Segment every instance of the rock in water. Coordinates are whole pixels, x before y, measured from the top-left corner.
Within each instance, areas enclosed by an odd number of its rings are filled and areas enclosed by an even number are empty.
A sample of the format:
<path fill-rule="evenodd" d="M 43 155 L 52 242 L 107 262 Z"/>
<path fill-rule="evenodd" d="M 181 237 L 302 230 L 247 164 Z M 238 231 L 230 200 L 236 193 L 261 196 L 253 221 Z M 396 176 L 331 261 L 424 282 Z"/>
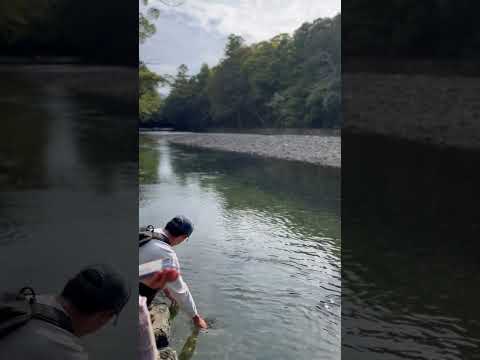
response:
<path fill-rule="evenodd" d="M 170 333 L 170 315 L 169 306 L 165 303 L 156 300 L 150 309 L 150 312 L 152 321 L 152 325 L 155 336 L 156 343 L 159 350 L 159 359 L 166 360 L 178 360 L 177 354 L 174 350 L 169 347 L 169 342 L 168 338 Z"/>
<path fill-rule="evenodd" d="M 169 313 L 169 309 L 167 305 L 161 303 L 157 303 L 152 306 L 150 310 L 151 317 L 153 330 L 155 335 L 156 342 L 159 349 L 169 346 L 168 337 L 170 332 Z"/>
<path fill-rule="evenodd" d="M 170 348 L 166 348 L 159 351 L 159 359 L 164 360 L 178 360 L 177 354 L 175 353 L 177 352 Z"/>

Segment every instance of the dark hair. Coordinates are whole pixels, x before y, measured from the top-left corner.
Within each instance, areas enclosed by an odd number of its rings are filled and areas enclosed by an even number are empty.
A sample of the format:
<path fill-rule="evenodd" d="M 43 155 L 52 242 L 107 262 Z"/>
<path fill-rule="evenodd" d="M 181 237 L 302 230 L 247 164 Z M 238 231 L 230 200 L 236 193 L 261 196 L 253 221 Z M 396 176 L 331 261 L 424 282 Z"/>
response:
<path fill-rule="evenodd" d="M 125 282 L 121 276 L 113 269 L 105 265 L 95 265 L 87 268 L 83 270 L 74 277 L 68 281 L 63 290 L 61 296 L 81 312 L 87 314 L 91 314 L 103 311 L 113 311 L 118 315 L 128 301 L 130 294 Z"/>
<path fill-rule="evenodd" d="M 187 218 L 184 216 L 179 215 L 175 217 L 166 224 L 165 229 L 166 230 L 173 236 L 178 236 L 185 235 L 189 236 L 192 234 L 193 230 L 193 225 L 191 221 Z"/>

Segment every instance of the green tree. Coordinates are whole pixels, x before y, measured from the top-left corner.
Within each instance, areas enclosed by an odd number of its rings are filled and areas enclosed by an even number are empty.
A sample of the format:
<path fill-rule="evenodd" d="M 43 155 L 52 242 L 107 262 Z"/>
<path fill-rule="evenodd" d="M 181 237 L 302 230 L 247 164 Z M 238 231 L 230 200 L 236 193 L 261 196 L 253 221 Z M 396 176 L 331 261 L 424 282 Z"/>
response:
<path fill-rule="evenodd" d="M 252 99 L 248 79 L 245 72 L 242 67 L 250 52 L 250 48 L 245 46 L 243 38 L 235 35 L 230 35 L 225 48 L 225 59 L 214 70 L 208 86 L 208 93 L 211 106 L 212 126 L 237 127 L 239 128 L 248 126 L 253 117 L 252 108 Z"/>
<path fill-rule="evenodd" d="M 151 120 L 159 113 L 162 105 L 162 100 L 157 89 L 160 85 L 168 84 L 167 78 L 158 75 L 149 70 L 147 66 L 143 63 L 141 63 L 139 69 L 139 113 L 140 121 L 145 123 Z M 146 12 L 139 11 L 139 39 L 140 43 L 143 43 L 156 32 L 156 27 L 153 21 L 157 20 L 160 14 L 160 10 L 154 6 L 149 6 L 149 0 L 141 0 L 141 2 L 146 9 Z M 163 0 L 157 0 L 165 5 L 174 6 L 180 5 L 183 1 Z"/>
<path fill-rule="evenodd" d="M 166 80 L 161 76 L 150 71 L 144 64 L 140 64 L 139 71 L 139 116 L 141 121 L 144 122 L 151 120 L 153 116 L 159 112 L 162 103 L 160 95 L 157 90 L 158 85 L 161 84 L 166 83 Z"/>
<path fill-rule="evenodd" d="M 191 92 L 189 86 L 188 69 L 186 65 L 183 64 L 178 67 L 176 75 L 171 85 L 171 90 L 169 95 L 162 110 L 162 117 L 167 120 L 168 123 L 173 124 L 178 128 L 183 128 L 187 120 L 185 119 L 189 116 L 189 112 L 191 97 Z"/>
<path fill-rule="evenodd" d="M 208 82 L 211 76 L 211 70 L 207 64 L 203 64 L 200 70 L 199 74 L 193 77 L 191 81 L 194 88 L 193 92 L 194 96 L 191 102 L 192 108 L 192 112 L 196 112 L 195 113 L 194 121 L 190 121 L 187 127 L 190 128 L 200 129 L 209 127 L 211 122 L 211 116 L 210 101 L 208 97 Z"/>
<path fill-rule="evenodd" d="M 139 37 L 140 43 L 143 43 L 156 32 L 156 25 L 152 22 L 159 18 L 160 12 L 157 7 L 148 7 L 145 12 L 139 11 Z M 146 7 L 149 5 L 149 0 L 142 0 L 143 5 Z"/>
<path fill-rule="evenodd" d="M 218 65 L 211 69 L 204 65 L 198 74 L 189 77 L 185 67 L 180 67 L 169 95 L 166 99 L 161 115 L 165 121 L 183 129 L 199 129 L 209 127 L 257 128 L 266 127 L 339 127 L 341 123 L 341 52 L 340 39 L 341 19 L 339 15 L 333 18 L 319 19 L 311 23 L 305 23 L 291 36 L 287 34 L 280 34 L 270 40 L 247 46 L 241 36 L 230 34 L 225 47 L 225 55 Z"/>

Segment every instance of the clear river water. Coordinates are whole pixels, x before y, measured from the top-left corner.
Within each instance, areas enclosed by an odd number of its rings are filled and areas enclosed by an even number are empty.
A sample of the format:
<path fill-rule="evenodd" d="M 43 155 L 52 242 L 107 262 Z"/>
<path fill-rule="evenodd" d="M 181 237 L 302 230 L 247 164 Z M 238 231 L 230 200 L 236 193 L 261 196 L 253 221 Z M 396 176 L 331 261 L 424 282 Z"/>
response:
<path fill-rule="evenodd" d="M 208 331 L 199 335 L 194 353 L 182 353 L 182 359 L 270 359 L 340 359 L 340 256 L 341 246 L 340 223 L 340 171 L 302 163 L 251 157 L 247 155 L 188 148 L 168 143 L 166 135 L 150 133 L 140 135 L 140 225 L 162 225 L 175 214 L 184 214 L 191 217 L 196 226 L 191 239 L 177 248 L 184 276 L 193 294 L 200 312 L 212 325 Z M 181 312 L 174 320 L 172 332 L 174 347 L 179 353 L 192 332 L 191 321 Z"/>

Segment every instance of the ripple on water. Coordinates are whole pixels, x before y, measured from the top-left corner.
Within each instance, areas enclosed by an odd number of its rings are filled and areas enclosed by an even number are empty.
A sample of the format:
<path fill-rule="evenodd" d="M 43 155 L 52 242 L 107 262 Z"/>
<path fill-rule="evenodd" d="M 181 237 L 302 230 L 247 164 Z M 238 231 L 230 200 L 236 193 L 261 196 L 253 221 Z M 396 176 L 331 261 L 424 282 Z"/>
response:
<path fill-rule="evenodd" d="M 228 155 L 201 156 L 195 152 L 184 151 L 179 148 L 161 149 L 162 161 L 171 161 L 173 170 L 178 176 L 168 183 L 160 179 L 157 184 L 142 184 L 141 189 L 149 204 L 141 203 L 141 217 L 157 218 L 166 216 L 165 204 L 184 203 L 189 213 L 199 224 L 194 241 L 179 250 L 184 272 L 190 278 L 194 295 L 210 327 L 206 334 L 201 336 L 194 358 L 198 360 L 223 359 L 338 359 L 340 344 L 340 245 L 337 212 L 329 209 L 332 203 L 323 201 L 316 191 L 319 183 L 328 185 L 330 180 L 316 177 L 308 194 L 319 201 L 305 200 L 295 183 L 286 184 L 284 180 L 278 181 L 284 173 L 290 173 L 289 165 L 283 163 L 273 164 L 282 168 L 277 172 L 275 167 L 267 172 L 263 169 L 265 163 L 247 158 L 235 162 L 235 171 L 232 170 L 232 156 Z M 180 349 L 191 331 L 188 323 L 178 318 L 173 327 L 175 347 Z M 308 170 L 295 169 L 300 177 L 315 179 Z"/>

